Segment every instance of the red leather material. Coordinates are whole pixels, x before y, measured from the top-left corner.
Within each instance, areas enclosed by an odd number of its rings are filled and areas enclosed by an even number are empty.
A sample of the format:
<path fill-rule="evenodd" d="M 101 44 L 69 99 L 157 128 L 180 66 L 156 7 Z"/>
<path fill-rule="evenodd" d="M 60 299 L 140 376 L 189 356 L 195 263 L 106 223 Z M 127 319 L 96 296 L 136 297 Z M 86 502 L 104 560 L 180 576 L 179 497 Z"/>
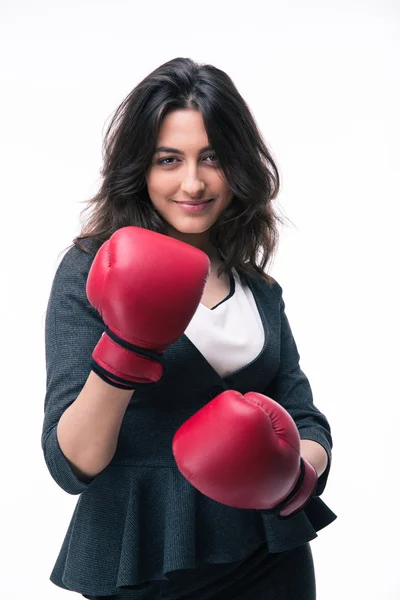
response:
<path fill-rule="evenodd" d="M 297 427 L 289 413 L 279 404 L 269 397 L 253 392 L 242 394 L 232 389 L 220 394 L 185 422 L 178 430 L 173 439 L 173 453 L 180 472 L 202 493 L 219 502 L 236 508 L 272 509 L 282 503 L 295 488 L 301 474 L 300 439 Z M 312 496 L 317 480 L 316 472 L 310 464 L 305 461 L 306 475 L 302 484 L 285 512 L 285 516 L 299 509 Z"/>
<path fill-rule="evenodd" d="M 168 236 L 137 227 L 129 226 L 117 230 L 99 249 L 89 271 L 86 288 L 88 300 L 100 314 L 105 324 L 116 339 L 111 340 L 107 333 L 103 334 L 92 355 L 95 362 L 112 375 L 134 382 L 151 382 L 159 380 L 164 369 L 157 360 L 135 353 L 134 349 L 123 347 L 124 343 L 146 350 L 160 354 L 184 333 L 200 302 L 209 273 L 210 263 L 208 256 L 197 248 Z"/>
<path fill-rule="evenodd" d="M 163 365 L 153 359 L 141 355 L 125 348 L 113 340 L 105 333 L 101 337 L 92 354 L 94 361 L 103 369 L 114 374 L 120 378 L 138 383 L 146 383 L 159 381 L 163 374 Z M 114 381 L 110 376 L 108 379 Z"/>
<path fill-rule="evenodd" d="M 279 512 L 280 516 L 285 517 L 289 516 L 302 509 L 308 502 L 311 499 L 316 488 L 318 476 L 316 471 L 312 465 L 305 459 L 303 460 L 305 471 L 304 478 L 299 489 L 292 499 L 286 503 L 284 507 Z"/>

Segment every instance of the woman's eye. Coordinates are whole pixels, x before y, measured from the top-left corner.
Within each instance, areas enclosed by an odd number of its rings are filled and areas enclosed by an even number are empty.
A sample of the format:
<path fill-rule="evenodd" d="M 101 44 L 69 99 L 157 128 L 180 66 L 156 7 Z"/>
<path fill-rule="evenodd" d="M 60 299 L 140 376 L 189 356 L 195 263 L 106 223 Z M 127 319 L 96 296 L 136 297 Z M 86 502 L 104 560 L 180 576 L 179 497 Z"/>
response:
<path fill-rule="evenodd" d="M 167 157 L 160 159 L 157 163 L 157 164 L 162 165 L 170 165 L 174 163 L 165 161 L 173 161 L 178 160 L 174 157 Z M 204 160 L 211 158 L 214 159 L 210 162 L 217 162 L 217 158 L 215 154 L 211 154 L 213 155 L 207 155 Z"/>
<path fill-rule="evenodd" d="M 171 163 L 167 163 L 164 161 L 173 160 L 177 160 L 173 157 L 165 157 L 167 158 L 160 159 L 157 164 L 163 165 L 164 164 L 173 164 Z"/>

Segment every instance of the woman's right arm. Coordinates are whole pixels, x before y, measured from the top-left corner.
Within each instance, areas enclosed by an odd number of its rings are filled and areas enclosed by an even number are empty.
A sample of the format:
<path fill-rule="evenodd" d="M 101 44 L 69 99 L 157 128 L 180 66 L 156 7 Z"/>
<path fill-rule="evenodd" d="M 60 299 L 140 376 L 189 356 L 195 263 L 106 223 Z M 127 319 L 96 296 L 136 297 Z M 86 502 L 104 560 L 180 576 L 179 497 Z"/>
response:
<path fill-rule="evenodd" d="M 73 246 L 64 256 L 54 277 L 46 314 L 45 334 L 46 356 L 46 393 L 44 407 L 44 418 L 41 442 L 46 464 L 53 479 L 65 491 L 71 494 L 79 494 L 90 484 L 91 480 L 107 466 L 114 454 L 123 417 L 133 391 L 117 388 L 106 383 L 91 370 L 91 355 L 104 330 L 104 324 L 99 314 L 90 304 L 86 295 L 86 279 L 95 254 L 87 254 Z"/>
<path fill-rule="evenodd" d="M 46 351 L 47 383 L 42 444 L 47 465 L 54 479 L 69 493 L 80 493 L 111 461 L 115 453 L 123 417 L 133 391 L 124 389 L 158 381 L 164 373 L 159 354 L 182 335 L 195 312 L 200 301 L 210 269 L 210 262 L 207 254 L 196 248 L 167 236 L 138 227 L 125 227 L 118 230 L 92 255 L 73 246 L 64 257 L 54 278 L 46 318 Z M 140 348 L 130 346 L 130 340 L 136 340 Z M 150 264 L 147 258 L 154 253 Z"/>
<path fill-rule="evenodd" d="M 57 431 L 58 442 L 64 455 L 79 478 L 85 481 L 89 481 L 102 471 L 109 463 L 114 455 L 123 417 L 132 395 L 132 390 L 125 390 L 117 388 L 108 384 L 91 371 L 82 390 L 76 399 L 65 411 L 58 422 Z"/>

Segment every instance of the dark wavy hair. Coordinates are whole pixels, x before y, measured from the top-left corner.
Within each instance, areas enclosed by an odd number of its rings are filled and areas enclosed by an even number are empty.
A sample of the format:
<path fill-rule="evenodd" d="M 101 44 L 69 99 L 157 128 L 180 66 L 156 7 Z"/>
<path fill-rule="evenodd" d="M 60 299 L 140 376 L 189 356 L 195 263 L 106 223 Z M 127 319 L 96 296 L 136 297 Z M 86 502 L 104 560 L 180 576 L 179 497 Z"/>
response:
<path fill-rule="evenodd" d="M 81 232 L 72 243 L 87 252 L 81 241 L 89 238 L 101 244 L 121 227 L 133 225 L 164 234 L 168 224 L 152 203 L 147 190 L 146 175 L 151 165 L 162 121 L 172 111 L 179 109 L 194 109 L 201 112 L 208 137 L 227 182 L 234 194 L 232 201 L 210 229 L 210 241 L 218 250 L 223 262 L 217 274 L 228 273 L 233 266 L 241 276 L 260 276 L 271 285 L 274 281 L 264 270 L 276 250 L 279 235 L 277 223 L 282 221 L 272 204 L 279 191 L 280 179 L 277 167 L 259 131 L 251 111 L 228 75 L 214 66 L 179 57 L 165 63 L 152 72 L 131 91 L 116 110 L 107 129 L 103 144 L 102 182 L 98 194 L 86 201 L 88 205 L 81 213 Z M 86 211 L 91 212 L 85 222 Z"/>

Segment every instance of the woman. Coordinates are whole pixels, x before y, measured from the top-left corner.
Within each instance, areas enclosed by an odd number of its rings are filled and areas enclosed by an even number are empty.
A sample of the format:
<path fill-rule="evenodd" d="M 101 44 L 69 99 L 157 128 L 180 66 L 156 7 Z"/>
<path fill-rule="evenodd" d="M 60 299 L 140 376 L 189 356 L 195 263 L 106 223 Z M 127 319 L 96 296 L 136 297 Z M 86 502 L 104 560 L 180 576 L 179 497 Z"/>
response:
<path fill-rule="evenodd" d="M 81 233 L 62 260 L 55 275 L 46 316 L 47 387 L 42 442 L 45 460 L 53 479 L 68 493 L 80 495 L 50 578 L 59 587 L 81 593 L 85 598 L 144 599 L 266 598 L 280 600 L 315 598 L 315 577 L 309 541 L 337 517 L 320 499 L 330 471 L 332 442 L 328 420 L 314 405 L 310 385 L 299 365 L 299 356 L 286 315 L 281 285 L 264 271 L 277 246 L 277 216 L 271 203 L 279 191 L 279 173 L 246 104 L 227 75 L 214 67 L 178 57 L 155 69 L 127 97 L 117 110 L 106 134 L 102 186 L 89 205 L 91 211 Z M 212 409 L 218 418 L 203 418 Z M 238 407 L 248 412 L 238 419 Z"/>

